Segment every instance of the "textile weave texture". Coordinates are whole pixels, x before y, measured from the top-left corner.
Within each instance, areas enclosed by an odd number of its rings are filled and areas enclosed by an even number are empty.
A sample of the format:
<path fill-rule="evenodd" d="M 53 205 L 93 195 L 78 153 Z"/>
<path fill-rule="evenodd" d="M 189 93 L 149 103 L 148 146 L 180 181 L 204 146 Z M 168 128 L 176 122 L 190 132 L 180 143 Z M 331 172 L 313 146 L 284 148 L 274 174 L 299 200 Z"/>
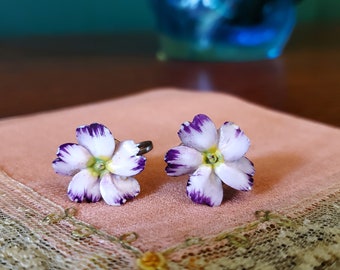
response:
<path fill-rule="evenodd" d="M 9 269 L 133 269 L 137 268 L 137 260 L 150 251 L 166 258 L 162 269 L 336 269 L 339 265 L 339 241 L 340 129 L 302 119 L 253 104 L 229 95 L 214 93 L 203 93 L 174 89 L 156 89 L 128 97 L 32 115 L 4 119 L 0 120 L 0 201 L 1 205 L 0 268 Z M 218 127 L 227 120 L 238 124 L 251 140 L 251 146 L 246 156 L 255 163 L 254 186 L 252 192 L 237 192 L 225 186 L 223 203 L 218 208 L 195 204 L 184 194 L 188 176 L 174 178 L 166 175 L 164 157 L 166 151 L 180 142 L 177 134 L 180 124 L 191 119 L 198 113 L 207 114 Z M 133 139 L 137 142 L 152 140 L 155 148 L 148 154 L 146 168 L 137 178 L 141 186 L 141 192 L 138 197 L 120 207 L 107 206 L 103 201 L 96 203 L 72 203 L 68 198 L 66 192 L 70 178 L 56 175 L 51 166 L 57 147 L 62 143 L 75 142 L 75 127 L 99 121 L 110 129 L 119 140 Z"/>
<path fill-rule="evenodd" d="M 160 251 L 167 260 L 166 269 L 340 269 L 340 193 L 333 190 L 306 201 L 301 205 L 288 209 L 290 214 L 285 215 L 264 210 L 260 210 L 254 213 L 255 220 L 233 229 L 221 232 L 213 236 L 188 238 L 176 245 Z M 74 217 L 74 209 L 64 209 L 2 173 L 0 173 L 0 202 L 2 206 L 0 213 L 0 263 L 1 269 L 137 269 L 136 260 L 143 255 L 142 251 L 132 245 L 137 236 L 131 232 L 118 236 L 109 235 L 79 220 Z"/>

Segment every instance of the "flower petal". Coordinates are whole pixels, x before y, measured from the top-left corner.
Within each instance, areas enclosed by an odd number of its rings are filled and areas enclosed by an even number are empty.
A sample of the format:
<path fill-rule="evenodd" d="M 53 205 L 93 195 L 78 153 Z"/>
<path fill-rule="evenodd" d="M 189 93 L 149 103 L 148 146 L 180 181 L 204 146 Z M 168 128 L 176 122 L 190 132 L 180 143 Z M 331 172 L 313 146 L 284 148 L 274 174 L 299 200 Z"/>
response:
<path fill-rule="evenodd" d="M 86 148 L 80 145 L 72 143 L 65 143 L 67 144 L 60 145 L 57 151 L 57 157 L 52 163 L 52 167 L 54 168 L 55 172 L 64 175 L 73 175 L 86 167 L 87 162 L 91 159 L 91 155 Z"/>
<path fill-rule="evenodd" d="M 96 123 L 90 124 L 92 125 L 81 126 L 76 129 L 76 136 L 78 140 L 79 144 L 80 144 L 87 148 L 93 156 L 98 157 L 104 157 L 108 158 L 112 156 L 115 148 L 115 141 L 113 136 L 109 129 L 103 125 Z"/>
<path fill-rule="evenodd" d="M 90 170 L 86 169 L 83 169 L 75 175 L 73 177 L 68 187 L 68 191 L 67 192 L 70 199 L 75 202 L 80 202 L 84 201 L 89 202 L 96 202 L 100 200 L 101 196 L 99 186 L 99 182 L 98 178 L 91 174 Z"/>
<path fill-rule="evenodd" d="M 247 168 L 245 159 L 241 159 L 241 162 L 237 161 L 228 164 L 222 163 L 215 167 L 215 172 L 220 179 L 226 184 L 231 187 L 238 190 L 247 191 L 251 190 L 253 185 L 253 175 L 254 171 L 250 168 L 252 167 Z M 253 172 L 251 173 L 247 173 L 245 172 Z"/>
<path fill-rule="evenodd" d="M 226 122 L 219 130 L 219 141 L 218 148 L 222 153 L 226 161 L 232 161 L 240 159 L 247 151 L 250 145 L 250 140 L 238 126 L 231 122 Z"/>
<path fill-rule="evenodd" d="M 223 197 L 223 192 L 222 183 L 218 177 L 212 172 L 211 166 L 201 165 L 189 179 L 187 186 L 187 195 L 196 203 L 202 204 L 206 204 L 210 206 L 217 206 L 221 204 Z"/>
<path fill-rule="evenodd" d="M 127 200 L 132 199 L 138 195 L 140 191 L 140 186 L 138 182 L 135 178 L 131 177 L 126 178 L 111 174 L 107 173 L 101 178 L 100 187 L 101 194 L 105 202 L 110 205 L 120 205 L 124 204 Z"/>
<path fill-rule="evenodd" d="M 185 174 L 190 174 L 194 172 L 202 163 L 202 154 L 198 151 L 192 148 L 185 146 L 178 146 L 171 149 L 166 153 L 165 157 L 165 161 L 167 164 L 166 171 L 169 176 L 177 176 Z"/>
<path fill-rule="evenodd" d="M 186 122 L 182 124 L 178 134 L 182 142 L 186 146 L 191 147 L 196 149 L 199 151 L 204 151 L 209 149 L 217 144 L 217 133 L 215 125 L 209 117 L 203 114 L 200 114 L 195 116 L 192 122 Z"/>
<path fill-rule="evenodd" d="M 145 168 L 146 158 L 142 156 L 137 156 L 137 154 L 140 150 L 137 145 L 132 140 L 128 140 L 122 142 L 118 144 L 116 151 L 113 156 L 111 160 L 107 162 L 107 169 L 112 173 L 122 176 L 132 176 L 137 174 L 141 172 Z"/>
<path fill-rule="evenodd" d="M 254 176 L 255 172 L 254 164 L 247 158 L 246 157 L 242 157 L 242 158 L 236 161 L 232 162 L 228 162 L 227 165 L 239 170 L 251 176 Z"/>

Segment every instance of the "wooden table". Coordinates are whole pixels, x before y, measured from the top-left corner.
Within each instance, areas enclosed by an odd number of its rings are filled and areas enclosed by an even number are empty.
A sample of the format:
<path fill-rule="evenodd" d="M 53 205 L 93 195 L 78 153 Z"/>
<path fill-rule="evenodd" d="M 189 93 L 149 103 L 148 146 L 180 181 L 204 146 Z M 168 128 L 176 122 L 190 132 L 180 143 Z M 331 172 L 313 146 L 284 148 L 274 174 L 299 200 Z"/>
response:
<path fill-rule="evenodd" d="M 340 25 L 320 26 L 311 25 L 297 27 L 283 55 L 279 59 L 244 63 L 171 61 L 167 62 L 160 62 L 155 57 L 157 46 L 156 36 L 152 34 L 120 35 L 107 36 L 32 38 L 0 41 L 0 117 L 5 117 L 32 113 L 97 101 L 139 92 L 150 88 L 170 86 L 191 89 L 195 91 L 216 91 L 229 93 L 271 108 L 336 126 L 340 126 Z"/>

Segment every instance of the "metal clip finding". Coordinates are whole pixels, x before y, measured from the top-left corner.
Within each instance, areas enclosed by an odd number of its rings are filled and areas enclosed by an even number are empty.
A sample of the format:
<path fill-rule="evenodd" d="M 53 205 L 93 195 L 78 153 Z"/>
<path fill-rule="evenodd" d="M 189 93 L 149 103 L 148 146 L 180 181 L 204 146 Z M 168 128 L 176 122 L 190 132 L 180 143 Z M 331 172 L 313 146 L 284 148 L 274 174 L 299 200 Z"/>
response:
<path fill-rule="evenodd" d="M 140 150 L 137 154 L 137 155 L 141 155 L 145 154 L 149 152 L 153 149 L 153 145 L 152 141 L 145 141 L 138 143 L 137 146 Z"/>
<path fill-rule="evenodd" d="M 147 140 L 149 141 L 145 141 L 138 143 L 137 142 L 137 147 L 140 149 L 138 153 L 137 154 L 137 155 L 141 155 L 145 154 L 149 152 L 153 149 L 153 145 L 152 141 L 151 141 Z M 119 144 L 120 142 L 119 140 L 115 139 L 116 144 Z"/>

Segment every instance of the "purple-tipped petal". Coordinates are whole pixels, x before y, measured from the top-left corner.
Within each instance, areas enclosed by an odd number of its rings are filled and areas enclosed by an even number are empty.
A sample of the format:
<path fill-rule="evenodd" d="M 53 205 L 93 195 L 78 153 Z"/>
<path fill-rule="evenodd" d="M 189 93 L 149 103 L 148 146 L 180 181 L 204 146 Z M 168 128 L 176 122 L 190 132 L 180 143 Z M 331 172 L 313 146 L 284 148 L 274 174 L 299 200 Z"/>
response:
<path fill-rule="evenodd" d="M 76 136 L 79 143 L 89 150 L 92 155 L 96 157 L 106 158 L 110 158 L 113 154 L 115 147 L 115 141 L 113 136 L 109 129 L 103 125 L 96 123 L 92 124 L 78 127 L 76 130 Z"/>
<path fill-rule="evenodd" d="M 110 172 L 118 175 L 127 177 L 135 175 L 141 172 L 145 168 L 146 158 L 143 156 L 137 156 L 137 154 L 140 150 L 137 145 L 133 141 L 129 140 L 130 141 L 124 141 L 119 144 L 111 160 L 107 163 L 107 167 Z"/>
<path fill-rule="evenodd" d="M 252 189 L 253 183 L 253 176 L 254 172 L 252 168 L 250 166 L 249 168 L 245 167 L 246 162 L 245 159 L 242 159 L 241 163 L 236 162 L 225 164 L 226 163 L 219 164 L 219 165 L 215 167 L 215 172 L 220 179 L 227 185 L 235 189 L 243 191 L 249 191 Z M 252 173 L 247 173 L 247 172 L 251 172 Z"/>
<path fill-rule="evenodd" d="M 103 198 L 106 203 L 110 205 L 122 205 L 128 200 L 132 199 L 138 195 L 140 191 L 140 186 L 138 182 L 135 178 L 131 177 L 122 177 L 114 175 L 108 173 L 103 176 L 100 183 L 100 190 Z"/>
<path fill-rule="evenodd" d="M 196 150 L 192 148 L 185 146 L 178 146 L 171 149 L 166 153 L 165 157 L 165 161 L 167 164 L 166 171 L 169 176 L 177 176 L 185 174 L 190 174 L 194 172 L 202 162 L 202 154 Z"/>
<path fill-rule="evenodd" d="M 67 192 L 70 199 L 75 202 L 96 202 L 100 200 L 101 196 L 99 186 L 99 179 L 92 174 L 91 174 L 90 170 L 86 169 L 83 169 L 75 175 L 73 177 L 68 187 L 68 191 Z"/>
<path fill-rule="evenodd" d="M 219 141 L 218 148 L 223 155 L 226 161 L 234 161 L 239 159 L 244 156 L 248 149 L 250 145 L 250 140 L 238 126 L 231 122 L 226 122 L 219 130 Z"/>
<path fill-rule="evenodd" d="M 57 151 L 57 158 L 52 162 L 52 166 L 56 173 L 64 175 L 73 175 L 83 169 L 86 168 L 87 164 L 92 157 L 88 150 L 82 146 L 77 144 L 71 143 L 65 143 L 67 144 L 60 145 Z"/>
<path fill-rule="evenodd" d="M 254 164 L 247 158 L 246 157 L 242 157 L 242 158 L 236 161 L 232 162 L 225 163 L 227 164 L 227 165 L 232 167 L 243 172 L 243 173 L 247 174 L 251 176 L 254 176 L 255 172 Z"/>
<path fill-rule="evenodd" d="M 196 203 L 209 205 L 210 206 L 217 206 L 221 204 L 223 197 L 223 191 L 222 184 L 220 180 L 212 171 L 211 166 L 201 165 L 189 179 L 187 186 L 187 194 L 192 201 Z"/>
<path fill-rule="evenodd" d="M 196 149 L 199 151 L 204 151 L 209 149 L 217 144 L 217 133 L 215 125 L 209 117 L 203 114 L 200 114 L 195 116 L 192 122 L 186 122 L 182 124 L 178 134 L 182 142 L 186 146 L 191 147 Z"/>

